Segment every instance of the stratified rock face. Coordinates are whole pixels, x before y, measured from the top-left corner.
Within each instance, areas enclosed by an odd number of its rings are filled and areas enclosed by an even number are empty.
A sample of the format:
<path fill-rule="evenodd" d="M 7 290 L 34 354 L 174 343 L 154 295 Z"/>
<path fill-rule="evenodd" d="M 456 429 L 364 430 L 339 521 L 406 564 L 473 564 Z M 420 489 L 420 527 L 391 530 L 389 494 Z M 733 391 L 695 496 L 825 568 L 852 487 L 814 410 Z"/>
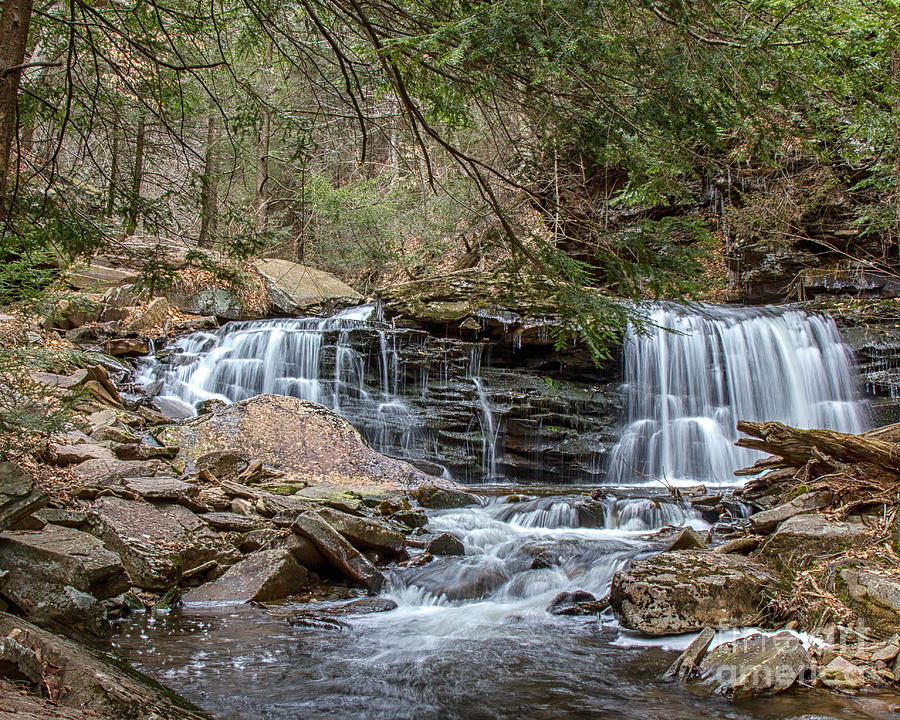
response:
<path fill-rule="evenodd" d="M 779 693 L 790 688 L 797 682 L 809 676 L 813 670 L 813 660 L 797 638 L 786 631 L 772 636 L 757 634 L 718 646 L 709 652 L 699 665 L 700 685 L 706 687 L 711 693 L 724 694 L 735 700 L 758 695 Z"/>
<path fill-rule="evenodd" d="M 363 299 L 362 295 L 329 273 L 285 260 L 269 258 L 254 261 L 253 267 L 263 278 L 273 305 L 281 311 L 290 314 L 299 314 L 326 307 L 333 309 L 360 303 Z"/>
<path fill-rule="evenodd" d="M 254 553 L 231 567 L 218 579 L 192 590 L 183 597 L 184 602 L 263 602 L 280 600 L 301 590 L 306 585 L 308 577 L 306 569 L 298 563 L 290 551 L 286 549 L 274 549 Z"/>
<path fill-rule="evenodd" d="M 628 569 L 614 575 L 610 593 L 610 604 L 624 626 L 648 635 L 663 635 L 698 631 L 708 627 L 739 627 L 759 623 L 764 591 L 774 580 L 764 567 L 739 556 L 714 554 L 707 551 L 688 550 L 665 553 L 633 563 Z"/>
<path fill-rule="evenodd" d="M 211 451 L 232 448 L 263 461 L 284 473 L 283 483 L 306 483 L 310 486 L 332 487 L 342 490 L 351 489 L 373 493 L 393 491 L 428 481 L 428 477 L 405 462 L 389 458 L 374 451 L 363 442 L 358 432 L 344 419 L 320 405 L 291 397 L 271 395 L 261 395 L 223 408 L 179 426 L 167 427 L 160 436 L 166 444 L 180 445 L 186 460 L 191 462 Z"/>

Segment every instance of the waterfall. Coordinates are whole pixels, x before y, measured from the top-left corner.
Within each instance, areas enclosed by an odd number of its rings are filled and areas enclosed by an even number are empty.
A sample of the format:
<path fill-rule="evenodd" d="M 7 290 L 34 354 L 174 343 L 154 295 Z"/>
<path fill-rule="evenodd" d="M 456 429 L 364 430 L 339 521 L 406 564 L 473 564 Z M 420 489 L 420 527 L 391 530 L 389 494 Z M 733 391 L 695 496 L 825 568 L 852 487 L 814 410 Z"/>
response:
<path fill-rule="evenodd" d="M 822 427 L 852 433 L 863 431 L 866 419 L 858 398 L 851 360 L 832 319 L 789 308 L 733 308 L 702 306 L 696 309 L 667 304 L 652 310 L 646 334 L 638 334 L 632 326 L 627 332 L 624 351 L 625 391 L 627 403 L 627 424 L 609 458 L 609 481 L 619 484 L 661 481 L 669 483 L 734 483 L 733 471 L 752 464 L 761 454 L 734 446 L 737 420 L 776 421 L 803 428 Z"/>
<path fill-rule="evenodd" d="M 417 457 L 423 452 L 424 436 L 407 403 L 396 394 L 400 384 L 398 350 L 383 330 L 379 330 L 378 379 L 373 388 L 367 381 L 368 359 L 353 345 L 354 333 L 372 329 L 368 321 L 375 306 L 364 305 L 346 310 L 327 318 L 293 318 L 231 323 L 215 331 L 194 333 L 176 340 L 169 348 L 164 363 L 151 356 L 144 359 L 136 377 L 139 384 L 158 387 L 157 402 L 171 415 L 186 417 L 194 415 L 197 404 L 206 400 L 239 401 L 264 393 L 288 395 L 322 404 L 346 417 L 377 450 L 405 457 Z M 326 348 L 324 342 L 327 334 L 334 334 L 333 374 L 324 374 L 322 363 Z"/>

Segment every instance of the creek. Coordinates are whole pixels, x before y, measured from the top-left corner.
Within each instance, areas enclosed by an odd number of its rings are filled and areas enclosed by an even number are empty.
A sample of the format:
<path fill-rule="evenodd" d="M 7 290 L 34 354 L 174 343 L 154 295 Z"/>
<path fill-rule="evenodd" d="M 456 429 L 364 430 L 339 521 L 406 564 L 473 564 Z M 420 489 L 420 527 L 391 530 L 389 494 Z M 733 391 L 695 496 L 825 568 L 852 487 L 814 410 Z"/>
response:
<path fill-rule="evenodd" d="M 160 357 L 145 360 L 139 377 L 169 413 L 189 416 L 204 399 L 234 401 L 263 392 L 292 394 L 328 405 L 348 418 L 376 448 L 472 484 L 483 504 L 463 509 L 429 511 L 429 531 L 452 533 L 465 544 L 465 556 L 438 557 L 421 567 L 391 567 L 383 595 L 398 605 L 391 611 L 330 619 L 329 602 L 316 604 L 322 622 L 288 625 L 281 609 L 188 606 L 155 616 L 137 614 L 122 621 L 116 643 L 124 656 L 218 717 L 238 720 L 296 718 L 788 718 L 810 713 L 841 718 L 888 718 L 890 698 L 787 695 L 735 705 L 658 680 L 685 638 L 647 642 L 622 630 L 611 616 L 565 617 L 548 614 L 547 605 L 562 591 L 584 590 L 599 598 L 607 593 L 613 574 L 630 560 L 662 549 L 651 537 L 662 527 L 690 525 L 699 530 L 740 519 L 746 509 L 727 500 L 713 518 L 671 497 L 662 484 L 706 484 L 708 492 L 735 486 L 731 473 L 755 457 L 733 448 L 734 419 L 775 420 L 856 432 L 866 427 L 865 407 L 856 394 L 852 361 L 830 319 L 784 309 L 684 308 L 665 305 L 655 309 L 655 324 L 676 330 L 627 336 L 621 395 L 590 381 L 561 388 L 530 378 L 497 388 L 509 371 L 490 373 L 486 343 L 437 340 L 420 331 L 400 330 L 369 320 L 370 306 L 329 318 L 234 323 L 220 330 L 179 339 Z M 625 424 L 610 442 L 598 418 L 623 413 Z"/>

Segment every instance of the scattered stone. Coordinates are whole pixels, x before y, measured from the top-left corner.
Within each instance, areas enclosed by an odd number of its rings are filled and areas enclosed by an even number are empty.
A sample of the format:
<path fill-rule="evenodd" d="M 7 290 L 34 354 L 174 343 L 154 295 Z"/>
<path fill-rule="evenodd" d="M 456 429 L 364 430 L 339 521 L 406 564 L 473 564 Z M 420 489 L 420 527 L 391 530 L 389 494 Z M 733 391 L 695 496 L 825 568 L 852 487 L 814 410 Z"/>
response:
<path fill-rule="evenodd" d="M 699 631 L 707 627 L 735 627 L 748 626 L 758 622 L 764 591 L 773 585 L 773 578 L 763 566 L 735 555 L 720 555 L 698 550 L 683 550 L 660 554 L 634 563 L 626 570 L 615 573 L 610 592 L 610 605 L 625 627 L 650 635 L 663 635 Z"/>
<path fill-rule="evenodd" d="M 279 532 L 271 528 L 261 528 L 246 533 L 241 539 L 238 545 L 239 550 L 244 553 L 255 552 L 264 549 L 270 549 L 279 538 Z"/>
<path fill-rule="evenodd" d="M 865 683 L 864 673 L 862 669 L 838 655 L 822 669 L 819 675 L 820 682 L 826 687 L 844 692 L 854 692 L 860 689 Z"/>
<path fill-rule="evenodd" d="M 5 530 L 18 521 L 45 506 L 48 501 L 47 495 L 42 491 L 34 487 L 34 482 L 30 475 L 13 463 L 7 462 L 0 462 L 0 531 Z"/>
<path fill-rule="evenodd" d="M 715 637 L 715 630 L 711 628 L 705 628 L 698 635 L 667 670 L 665 677 L 677 679 L 683 682 L 688 680 L 693 675 L 704 658 L 710 645 Z"/>
<path fill-rule="evenodd" d="M 253 261 L 253 268 L 263 277 L 267 291 L 273 305 L 283 312 L 290 314 L 299 314 L 324 307 L 332 309 L 357 304 L 363 300 L 363 296 L 329 273 L 285 260 L 269 258 Z"/>
<path fill-rule="evenodd" d="M 0 640 L 0 675 L 15 680 L 25 680 L 38 688 L 41 684 L 43 679 L 43 664 L 33 649 L 24 646 L 12 637 L 5 637 Z"/>
<path fill-rule="evenodd" d="M 87 513 L 83 511 L 47 507 L 37 511 L 34 516 L 38 517 L 46 523 L 71 528 L 77 529 L 81 528 L 88 523 L 89 518 Z"/>
<path fill-rule="evenodd" d="M 596 597 L 590 593 L 582 590 L 561 592 L 553 599 L 545 610 L 552 615 L 561 615 L 574 616 L 595 614 L 592 610 L 583 606 L 586 604 L 592 604 L 596 602 Z"/>
<path fill-rule="evenodd" d="M 424 512 L 415 510 L 401 510 L 392 514 L 391 519 L 402 523 L 412 529 L 420 528 L 426 526 L 428 521 L 427 515 Z"/>
<path fill-rule="evenodd" d="M 816 491 L 803 494 L 788 502 L 750 516 L 749 520 L 756 532 L 765 534 L 772 533 L 781 522 L 797 515 L 818 510 L 828 506 L 831 502 L 833 497 L 831 491 Z"/>
<path fill-rule="evenodd" d="M 76 465 L 91 460 L 114 460 L 115 456 L 110 449 L 97 444 L 87 443 L 82 443 L 71 445 L 55 443 L 49 443 L 47 447 L 47 462 L 60 466 Z"/>
<path fill-rule="evenodd" d="M 198 472 L 205 470 L 218 480 L 231 480 L 247 469 L 250 463 L 250 458 L 236 450 L 216 450 L 202 455 L 196 458 L 194 465 Z"/>
<path fill-rule="evenodd" d="M 262 524 L 262 520 L 258 517 L 253 517 L 230 512 L 208 512 L 200 517 L 212 527 L 218 530 L 226 531 L 247 532 L 260 528 Z"/>
<path fill-rule="evenodd" d="M 377 597 L 373 598 L 361 598 L 338 604 L 329 604 L 319 603 L 292 612 L 284 618 L 290 625 L 315 626 L 317 621 L 326 622 L 332 618 L 386 612 L 393 610 L 398 607 L 397 603 L 387 598 Z"/>
<path fill-rule="evenodd" d="M 311 570 L 319 571 L 328 567 L 328 563 L 321 553 L 317 550 L 315 545 L 307 538 L 299 535 L 293 532 L 289 532 L 286 536 L 280 537 L 277 541 L 277 545 L 290 551 L 301 565 Z"/>
<path fill-rule="evenodd" d="M 426 551 L 432 555 L 437 556 L 452 556 L 465 555 L 465 548 L 462 542 L 452 534 L 448 533 L 442 533 L 429 542 L 426 547 Z"/>
<path fill-rule="evenodd" d="M 114 357 L 126 357 L 130 356 L 135 357 L 144 356 L 150 354 L 150 344 L 148 339 L 144 337 L 113 337 L 104 341 L 102 346 L 105 353 Z"/>
<path fill-rule="evenodd" d="M 759 547 L 762 540 L 759 536 L 744 536 L 729 540 L 713 549 L 712 552 L 719 554 L 731 554 L 748 555 Z"/>
<path fill-rule="evenodd" d="M 125 478 L 123 482 L 125 489 L 140 496 L 147 501 L 157 503 L 162 502 L 179 504 L 196 511 L 201 512 L 210 509 L 198 500 L 200 492 L 199 486 L 183 481 L 173 477 L 159 476 Z"/>
<path fill-rule="evenodd" d="M 734 701 L 753 696 L 783 692 L 799 681 L 803 681 L 812 675 L 814 666 L 812 659 L 799 640 L 789 632 L 780 632 L 774 635 L 756 634 L 720 645 L 709 652 L 699 665 L 700 680 L 698 684 L 712 693 L 728 695 Z"/>
<path fill-rule="evenodd" d="M 0 594 L 14 605 L 23 616 L 35 624 L 93 646 L 101 645 L 108 641 L 111 633 L 104 609 L 97 599 L 85 592 L 90 584 L 84 565 L 74 558 L 32 548 L 5 535 L 0 538 L 0 565 L 3 569 L 0 579 Z"/>
<path fill-rule="evenodd" d="M 145 334 L 151 333 L 155 329 L 164 325 L 168 318 L 169 303 L 165 297 L 158 297 L 151 300 L 145 308 L 136 311 L 132 313 L 125 324 L 128 329 Z"/>
<path fill-rule="evenodd" d="M 847 546 L 862 539 L 866 533 L 866 528 L 859 517 L 851 517 L 844 521 L 832 521 L 820 514 L 800 514 L 787 519 L 779 525 L 776 532 L 762 547 L 762 552 L 776 561 L 794 554 L 820 554 L 842 550 Z"/>
<path fill-rule="evenodd" d="M 358 549 L 370 549 L 387 552 L 391 554 L 405 554 L 405 538 L 404 534 L 389 528 L 373 520 L 352 515 L 325 506 L 317 511 L 320 517 L 324 520 L 348 540 Z"/>
<path fill-rule="evenodd" d="M 681 550 L 702 549 L 706 549 L 706 545 L 693 528 L 686 526 L 680 530 L 677 536 L 663 552 Z"/>
<path fill-rule="evenodd" d="M 308 579 L 307 569 L 298 564 L 291 552 L 284 549 L 273 549 L 254 553 L 232 566 L 214 582 L 208 583 L 190 591 L 182 599 L 186 602 L 262 602 L 279 600 L 297 593 L 306 586 Z"/>
<path fill-rule="evenodd" d="M 371 592 L 378 593 L 384 581 L 382 574 L 332 527 L 318 515 L 310 510 L 298 516 L 291 527 L 294 532 L 310 540 L 319 552 L 331 565 L 345 576 L 361 584 Z"/>
<path fill-rule="evenodd" d="M 176 585 L 184 572 L 213 559 L 223 566 L 230 565 L 238 556 L 237 549 L 218 537 L 202 536 L 188 531 L 182 523 L 145 502 L 127 500 L 115 497 L 101 497 L 91 505 L 98 522 L 96 532 L 108 548 L 119 554 L 135 586 L 152 591 L 165 591 Z"/>
<path fill-rule="evenodd" d="M 429 483 L 425 483 L 415 488 L 410 492 L 410 496 L 423 507 L 434 509 L 443 509 L 458 508 L 478 504 L 477 498 L 469 493 L 456 489 L 440 487 Z"/>

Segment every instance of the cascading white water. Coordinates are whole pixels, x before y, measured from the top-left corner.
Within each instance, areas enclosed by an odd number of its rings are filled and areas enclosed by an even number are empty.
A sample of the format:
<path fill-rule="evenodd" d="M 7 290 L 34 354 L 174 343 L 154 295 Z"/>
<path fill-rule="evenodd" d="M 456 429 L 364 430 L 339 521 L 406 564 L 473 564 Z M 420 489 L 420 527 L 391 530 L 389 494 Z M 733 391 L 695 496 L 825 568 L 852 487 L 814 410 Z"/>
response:
<path fill-rule="evenodd" d="M 215 399 L 234 403 L 263 393 L 288 395 L 323 404 L 348 418 L 377 449 L 408 457 L 416 457 L 423 441 L 422 433 L 407 404 L 396 394 L 399 383 L 396 347 L 391 347 L 383 329 L 379 331 L 380 350 L 379 387 L 370 387 L 366 380 L 366 359 L 351 344 L 352 332 L 368 328 L 374 305 L 364 305 L 340 312 L 328 318 L 300 318 L 231 323 L 216 331 L 196 333 L 177 339 L 170 348 L 170 361 L 162 363 L 152 356 L 145 358 L 137 376 L 137 382 L 147 387 L 159 383 L 156 401 L 171 415 L 187 417 L 193 415 L 198 402 Z M 327 333 L 334 333 L 334 372 L 327 376 L 322 375 L 323 341 Z"/>
<path fill-rule="evenodd" d="M 610 456 L 608 476 L 612 483 L 624 484 L 660 481 L 674 484 L 704 482 L 723 484 L 734 483 L 733 471 L 751 464 L 760 454 L 734 446 L 737 420 L 776 421 L 803 428 L 822 427 L 848 432 L 861 432 L 865 424 L 863 407 L 858 400 L 850 358 L 832 319 L 794 309 L 702 307 L 693 309 L 664 304 L 649 314 L 652 325 L 645 336 L 628 329 L 624 354 L 627 425 Z"/>

